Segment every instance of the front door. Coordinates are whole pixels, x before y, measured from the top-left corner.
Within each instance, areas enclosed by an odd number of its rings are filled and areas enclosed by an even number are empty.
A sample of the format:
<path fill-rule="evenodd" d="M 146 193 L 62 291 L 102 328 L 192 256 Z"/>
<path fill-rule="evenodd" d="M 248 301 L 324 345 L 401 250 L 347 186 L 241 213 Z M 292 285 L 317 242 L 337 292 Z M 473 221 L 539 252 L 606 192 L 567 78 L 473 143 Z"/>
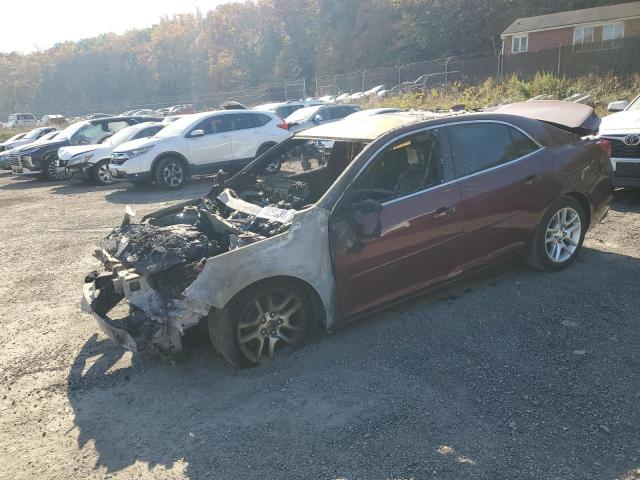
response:
<path fill-rule="evenodd" d="M 554 180 L 552 176 L 551 155 L 520 130 L 509 124 L 486 121 L 475 121 L 449 125 L 447 129 L 451 141 L 456 173 L 462 197 L 461 209 L 464 220 L 465 244 L 463 269 L 468 270 L 489 263 L 520 250 L 529 241 L 538 222 L 554 193 Z"/>
<path fill-rule="evenodd" d="M 460 194 L 456 184 L 448 183 L 454 177 L 449 153 L 440 131 L 431 129 L 403 137 L 377 154 L 349 189 L 336 209 L 330 224 L 330 238 L 338 298 L 345 317 L 356 315 L 395 299 L 455 276 L 460 270 L 460 255 L 462 231 L 462 218 L 459 210 Z M 362 216 L 358 212 L 365 204 L 379 219 L 375 234 L 366 239 L 362 233 Z"/>
<path fill-rule="evenodd" d="M 212 169 L 214 163 L 232 161 L 232 132 L 233 124 L 228 117 L 230 115 L 218 115 L 206 119 L 199 123 L 188 133 L 186 138 L 189 154 L 189 160 L 195 172 L 206 171 Z M 201 129 L 204 135 L 198 136 L 191 136 L 192 133 Z"/>

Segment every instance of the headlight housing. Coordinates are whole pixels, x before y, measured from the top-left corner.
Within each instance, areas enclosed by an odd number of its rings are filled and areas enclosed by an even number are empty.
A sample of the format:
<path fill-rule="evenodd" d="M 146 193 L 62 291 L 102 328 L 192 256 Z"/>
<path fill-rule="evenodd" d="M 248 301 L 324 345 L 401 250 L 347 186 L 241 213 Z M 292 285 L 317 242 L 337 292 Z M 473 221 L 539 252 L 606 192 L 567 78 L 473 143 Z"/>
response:
<path fill-rule="evenodd" d="M 149 146 L 147 146 L 125 152 L 124 152 L 127 156 L 129 159 L 142 155 L 146 153 L 153 148 L 153 145 Z"/>

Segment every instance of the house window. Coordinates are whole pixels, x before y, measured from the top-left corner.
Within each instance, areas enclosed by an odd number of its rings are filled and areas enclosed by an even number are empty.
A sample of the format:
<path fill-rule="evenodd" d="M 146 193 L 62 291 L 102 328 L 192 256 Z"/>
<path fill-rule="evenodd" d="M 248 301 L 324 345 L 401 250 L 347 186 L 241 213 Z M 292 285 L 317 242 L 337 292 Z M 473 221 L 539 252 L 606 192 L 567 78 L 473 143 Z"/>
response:
<path fill-rule="evenodd" d="M 574 33 L 574 50 L 579 51 L 590 50 L 594 48 L 595 36 L 595 26 L 591 25 L 591 26 L 576 27 Z"/>
<path fill-rule="evenodd" d="M 512 53 L 520 53 L 528 51 L 528 35 L 524 35 L 522 36 L 516 36 L 512 37 Z"/>
<path fill-rule="evenodd" d="M 603 25 L 602 38 L 602 48 L 621 48 L 623 40 L 624 34 L 624 23 L 612 23 Z"/>

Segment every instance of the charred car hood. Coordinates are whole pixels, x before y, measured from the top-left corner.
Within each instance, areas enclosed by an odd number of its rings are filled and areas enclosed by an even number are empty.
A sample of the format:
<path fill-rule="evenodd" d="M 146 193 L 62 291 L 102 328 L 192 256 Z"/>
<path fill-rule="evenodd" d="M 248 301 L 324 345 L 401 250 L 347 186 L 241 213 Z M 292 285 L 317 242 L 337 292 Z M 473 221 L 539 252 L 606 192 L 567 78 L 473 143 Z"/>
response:
<path fill-rule="evenodd" d="M 600 129 L 600 134 L 623 133 L 636 133 L 640 132 L 640 110 L 635 111 L 626 111 L 620 112 L 604 117 L 601 124 Z"/>
<path fill-rule="evenodd" d="M 161 227 L 148 224 L 128 224 L 113 230 L 111 234 L 100 243 L 100 247 L 111 256 L 131 268 L 144 275 L 152 275 L 182 264 L 198 261 L 217 249 L 216 244 L 212 245 L 208 238 L 195 227 L 190 225 L 182 224 Z"/>

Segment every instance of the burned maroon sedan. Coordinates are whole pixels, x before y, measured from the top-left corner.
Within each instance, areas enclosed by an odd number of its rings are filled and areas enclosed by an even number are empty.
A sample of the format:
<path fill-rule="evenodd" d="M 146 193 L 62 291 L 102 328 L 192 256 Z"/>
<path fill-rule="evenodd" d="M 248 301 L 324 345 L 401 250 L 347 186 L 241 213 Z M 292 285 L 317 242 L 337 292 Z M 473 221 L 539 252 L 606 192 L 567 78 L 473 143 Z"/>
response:
<path fill-rule="evenodd" d="M 440 114 L 425 112 L 399 112 L 333 123 L 300 132 L 270 150 L 228 181 L 220 180 L 207 196 L 150 214 L 134 224 L 129 217 L 102 242 L 97 253 L 105 268 L 86 277 L 83 304 L 110 338 L 129 350 L 157 349 L 179 351 L 183 332 L 206 320 L 213 345 L 236 367 L 248 367 L 273 357 L 281 348 L 301 343 L 317 325 L 329 330 L 344 322 L 367 314 L 393 302 L 423 292 L 509 257 L 520 256 L 537 269 L 554 272 L 570 265 L 579 254 L 586 231 L 606 215 L 612 195 L 612 173 L 607 142 L 580 136 L 593 129 L 596 118 L 588 106 L 558 103 L 536 104 L 512 109 L 512 113 Z M 127 301 L 130 310 L 117 319 L 110 311 Z"/>

